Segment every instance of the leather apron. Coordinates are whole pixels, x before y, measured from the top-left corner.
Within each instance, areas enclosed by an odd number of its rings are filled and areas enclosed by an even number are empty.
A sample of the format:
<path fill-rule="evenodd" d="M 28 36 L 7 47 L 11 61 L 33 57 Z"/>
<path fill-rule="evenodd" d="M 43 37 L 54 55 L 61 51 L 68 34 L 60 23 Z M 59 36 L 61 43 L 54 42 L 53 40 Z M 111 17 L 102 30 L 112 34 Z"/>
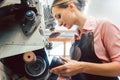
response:
<path fill-rule="evenodd" d="M 96 56 L 94 49 L 94 41 L 93 32 L 87 32 L 89 33 L 84 33 L 81 35 L 81 39 L 80 40 L 76 40 L 74 44 L 72 46 L 70 50 L 72 50 L 70 52 L 71 56 L 73 59 L 78 58 L 76 60 L 87 62 L 97 63 L 101 63 L 102 65 L 102 61 Z M 79 73 L 81 74 L 78 74 L 74 76 L 72 76 L 72 80 L 119 80 L 118 77 L 112 77 L 104 76 L 94 75 L 83 73 Z M 78 47 L 80 50 L 77 49 Z M 79 51 L 77 52 L 76 50 L 77 50 Z M 73 48 L 74 46 L 74 50 Z"/>

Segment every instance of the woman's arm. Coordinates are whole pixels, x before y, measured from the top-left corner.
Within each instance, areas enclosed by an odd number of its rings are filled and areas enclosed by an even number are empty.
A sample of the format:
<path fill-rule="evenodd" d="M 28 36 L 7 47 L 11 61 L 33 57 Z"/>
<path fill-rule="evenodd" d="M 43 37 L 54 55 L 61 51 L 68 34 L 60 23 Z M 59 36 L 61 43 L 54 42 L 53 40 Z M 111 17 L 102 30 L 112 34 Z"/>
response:
<path fill-rule="evenodd" d="M 82 72 L 85 73 L 97 75 L 106 76 L 120 76 L 120 63 L 116 62 L 104 63 L 95 63 L 83 62 L 81 63 L 80 61 L 80 66 L 84 67 L 83 68 Z"/>
<path fill-rule="evenodd" d="M 64 76 L 71 76 L 75 75 L 79 73 L 86 73 L 95 75 L 108 76 L 119 76 L 120 74 L 120 63 L 116 62 L 104 63 L 94 63 L 86 62 L 82 62 L 71 60 L 67 58 L 61 58 L 65 60 L 66 60 L 67 63 L 61 66 L 56 67 L 52 69 L 51 68 L 51 72 L 56 73 L 54 74 L 58 74 Z"/>

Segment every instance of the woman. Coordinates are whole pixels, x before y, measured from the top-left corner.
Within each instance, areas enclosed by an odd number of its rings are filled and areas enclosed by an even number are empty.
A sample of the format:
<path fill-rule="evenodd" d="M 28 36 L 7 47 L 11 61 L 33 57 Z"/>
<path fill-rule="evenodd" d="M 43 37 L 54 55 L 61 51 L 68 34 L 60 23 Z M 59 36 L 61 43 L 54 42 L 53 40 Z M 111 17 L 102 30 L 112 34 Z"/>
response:
<path fill-rule="evenodd" d="M 54 0 L 52 5 L 51 10 L 53 16 L 58 22 L 60 26 L 63 26 L 69 29 L 74 25 L 77 25 L 78 27 L 78 28 L 80 39 L 77 47 L 79 47 L 81 52 L 81 55 L 78 61 L 76 60 L 70 60 L 72 59 L 62 57 L 61 59 L 66 62 L 65 64 L 51 69 L 51 73 L 52 72 L 58 75 L 68 77 L 72 76 L 71 79 L 74 80 L 120 80 L 116 77 L 120 75 L 120 32 L 119 28 L 109 21 L 104 19 L 97 19 L 90 17 L 88 17 L 83 14 L 83 10 L 85 5 L 85 0 Z M 57 79 L 61 80 L 62 76 Z"/>

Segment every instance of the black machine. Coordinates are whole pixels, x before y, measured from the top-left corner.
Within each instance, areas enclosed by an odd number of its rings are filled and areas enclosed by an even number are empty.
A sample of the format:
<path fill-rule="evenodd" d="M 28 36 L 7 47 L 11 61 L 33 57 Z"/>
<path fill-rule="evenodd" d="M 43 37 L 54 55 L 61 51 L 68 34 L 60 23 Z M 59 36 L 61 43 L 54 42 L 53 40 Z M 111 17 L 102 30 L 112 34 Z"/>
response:
<path fill-rule="evenodd" d="M 7 79 L 5 80 L 55 80 L 56 75 L 50 73 L 50 69 L 56 66 L 63 64 L 59 58 L 53 57 L 52 63 L 50 64 L 45 50 L 44 47 L 44 41 L 43 37 L 39 31 L 39 29 L 41 29 L 40 23 L 42 23 L 42 19 L 41 21 L 42 16 L 41 15 L 43 14 L 39 4 L 40 4 L 39 0 L 20 0 L 20 2 L 18 3 L 16 3 L 4 5 L 7 0 L 0 0 L 0 63 L 4 64 L 3 65 L 3 69 L 5 70 L 1 70 L 2 65 L 1 67 L 0 65 L 0 71 L 2 71 L 7 75 Z M 53 21 L 53 18 L 51 17 L 48 18 L 52 18 L 52 20 L 51 22 Z M 14 2 L 14 0 L 9 1 L 12 2 Z M 46 23 L 47 19 L 44 20 L 46 20 L 45 23 L 47 25 Z M 51 23 L 48 24 L 53 24 L 54 23 Z M 18 1 L 19 0 L 15 1 L 18 2 Z M 2 75 L 1 73 L 0 75 Z M 59 63 L 61 64 L 58 64 Z"/>
<path fill-rule="evenodd" d="M 29 35 L 33 33 L 36 28 L 40 23 L 40 15 L 39 8 L 35 5 L 39 4 L 38 0 L 37 1 L 35 0 L 20 0 L 20 3 L 5 5 L 7 6 L 2 6 L 2 3 L 3 5 L 5 0 L 1 0 L 0 3 L 1 3 L 0 5 L 3 7 L 0 7 L 0 23 L 1 21 L 0 25 L 5 24 L 3 23 L 8 23 L 6 22 L 6 18 L 9 19 L 14 19 L 14 20 L 19 22 L 21 25 L 23 32 L 25 35 Z"/>
<path fill-rule="evenodd" d="M 33 52 L 36 57 L 35 61 L 30 62 L 26 62 L 24 59 L 24 54 L 27 54 L 25 53 L 9 57 L 2 59 L 1 60 L 4 65 L 9 69 L 10 69 L 10 74 L 8 75 L 11 75 L 12 80 L 23 80 L 21 79 L 25 80 L 23 79 L 27 80 L 25 79 L 30 80 L 48 80 L 49 78 L 49 73 L 50 75 L 49 70 L 49 63 L 46 53 L 44 49 L 38 49 L 40 50 L 33 51 Z M 32 57 L 32 56 L 28 54 L 25 56 L 29 59 L 33 58 Z"/>
<path fill-rule="evenodd" d="M 43 38 L 40 34 L 38 29 L 41 22 L 41 14 L 39 6 L 40 3 L 39 0 L 20 0 L 20 3 L 16 3 L 4 5 L 7 0 L 0 0 L 0 60 L 1 62 L 4 66 L 4 70 L 3 70 L 8 77 L 8 79 L 6 80 L 48 80 L 49 78 L 49 63 L 46 52 L 45 52 L 42 38 Z M 11 0 L 11 2 L 13 1 L 14 3 L 14 0 Z M 2 71 L 1 68 L 0 70 Z M 0 67 L 2 67 L 1 65 Z M 2 75 L 1 73 L 0 75 Z"/>

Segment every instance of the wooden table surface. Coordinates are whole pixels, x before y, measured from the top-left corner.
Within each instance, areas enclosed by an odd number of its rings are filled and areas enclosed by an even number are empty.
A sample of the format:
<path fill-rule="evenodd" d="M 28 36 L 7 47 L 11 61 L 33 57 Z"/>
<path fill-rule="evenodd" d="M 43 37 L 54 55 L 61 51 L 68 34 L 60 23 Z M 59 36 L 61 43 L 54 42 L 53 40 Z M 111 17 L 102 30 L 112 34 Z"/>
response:
<path fill-rule="evenodd" d="M 65 58 L 66 54 L 66 42 L 71 42 L 72 43 L 73 38 L 67 37 L 57 37 L 55 38 L 48 38 L 48 41 L 59 42 L 63 42 L 64 44 L 64 53 L 63 55 Z"/>

